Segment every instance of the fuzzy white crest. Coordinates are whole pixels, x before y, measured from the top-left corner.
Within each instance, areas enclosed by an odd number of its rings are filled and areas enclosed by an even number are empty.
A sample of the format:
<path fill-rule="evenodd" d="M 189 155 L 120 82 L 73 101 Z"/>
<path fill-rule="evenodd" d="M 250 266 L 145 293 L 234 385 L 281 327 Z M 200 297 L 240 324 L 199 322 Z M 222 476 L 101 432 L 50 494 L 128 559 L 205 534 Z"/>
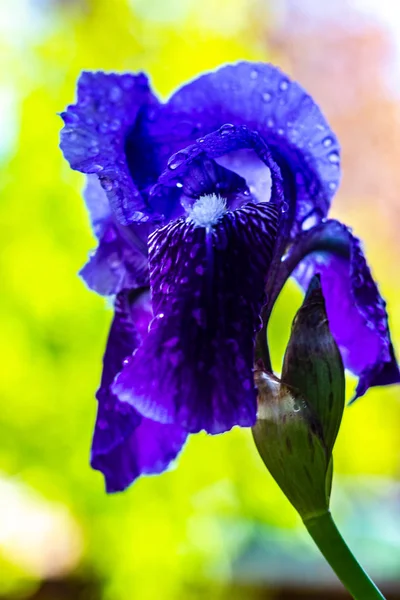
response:
<path fill-rule="evenodd" d="M 214 193 L 201 196 L 188 211 L 188 219 L 193 222 L 196 226 L 208 228 L 216 224 L 218 221 L 226 211 L 226 199 Z"/>

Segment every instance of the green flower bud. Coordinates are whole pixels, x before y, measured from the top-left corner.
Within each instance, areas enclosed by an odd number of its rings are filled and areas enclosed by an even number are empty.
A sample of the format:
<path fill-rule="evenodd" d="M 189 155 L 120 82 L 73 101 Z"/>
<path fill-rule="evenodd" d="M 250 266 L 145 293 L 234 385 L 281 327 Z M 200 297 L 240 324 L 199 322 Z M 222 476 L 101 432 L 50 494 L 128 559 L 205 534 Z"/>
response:
<path fill-rule="evenodd" d="M 319 277 L 313 277 L 302 306 L 294 319 L 291 336 L 285 355 L 281 380 L 259 368 L 255 373 L 255 382 L 258 389 L 258 418 L 253 430 L 253 437 L 261 457 L 277 483 L 304 520 L 314 517 L 328 511 L 332 476 L 332 450 L 339 428 L 344 406 L 345 391 L 344 368 L 338 348 L 330 332 Z"/>

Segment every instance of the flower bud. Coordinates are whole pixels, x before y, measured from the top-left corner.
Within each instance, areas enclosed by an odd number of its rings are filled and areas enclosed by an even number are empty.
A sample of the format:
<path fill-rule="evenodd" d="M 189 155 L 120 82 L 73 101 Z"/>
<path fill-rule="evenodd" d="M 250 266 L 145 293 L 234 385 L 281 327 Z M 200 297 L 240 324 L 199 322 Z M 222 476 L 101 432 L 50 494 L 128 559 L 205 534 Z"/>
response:
<path fill-rule="evenodd" d="M 340 424 L 344 406 L 344 371 L 340 353 L 330 332 L 319 277 L 313 277 L 303 303 L 294 320 L 290 339 L 285 355 L 281 381 L 261 368 L 255 371 L 255 382 L 258 389 L 258 418 L 253 430 L 253 436 L 261 458 L 285 494 L 304 520 L 328 511 L 332 476 L 332 450 Z"/>

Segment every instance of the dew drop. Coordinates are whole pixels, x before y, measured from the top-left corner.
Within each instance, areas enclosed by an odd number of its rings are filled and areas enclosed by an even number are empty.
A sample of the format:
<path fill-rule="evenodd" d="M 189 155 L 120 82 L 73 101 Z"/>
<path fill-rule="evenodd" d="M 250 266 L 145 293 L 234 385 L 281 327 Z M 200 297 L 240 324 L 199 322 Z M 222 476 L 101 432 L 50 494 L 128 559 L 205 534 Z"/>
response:
<path fill-rule="evenodd" d="M 174 170 L 184 163 L 187 157 L 186 152 L 182 151 L 171 156 L 167 163 L 168 167 L 170 170 Z"/>
<path fill-rule="evenodd" d="M 134 86 L 134 81 L 133 77 L 129 75 L 125 75 L 122 79 L 122 85 L 124 89 L 128 90 L 133 88 Z"/>
<path fill-rule="evenodd" d="M 284 201 L 281 206 L 281 211 L 282 213 L 286 213 L 288 210 L 289 206 L 287 202 L 285 201 Z"/>
<path fill-rule="evenodd" d="M 330 147 L 333 143 L 333 139 L 330 137 L 326 137 L 323 141 L 323 146 L 326 147 Z"/>
<path fill-rule="evenodd" d="M 224 125 L 219 129 L 219 132 L 221 136 L 225 136 L 229 134 L 235 127 L 233 124 L 228 123 Z"/>
<path fill-rule="evenodd" d="M 285 91 L 287 90 L 289 86 L 289 82 L 286 80 L 282 80 L 279 86 L 279 87 L 281 91 Z"/>
<path fill-rule="evenodd" d="M 114 269 L 118 268 L 121 264 L 121 260 L 118 254 L 114 252 L 108 258 L 108 263 L 111 268 Z"/>
<path fill-rule="evenodd" d="M 329 161 L 334 164 L 338 164 L 339 162 L 339 154 L 336 152 L 331 152 L 329 155 Z"/>
<path fill-rule="evenodd" d="M 121 126 L 121 122 L 119 119 L 115 118 L 111 121 L 110 125 L 110 129 L 113 131 L 117 131 L 119 130 Z"/>
<path fill-rule="evenodd" d="M 262 97 L 263 101 L 267 103 L 271 101 L 272 100 L 272 96 L 270 92 L 264 92 L 262 95 Z"/>
<path fill-rule="evenodd" d="M 305 231 L 310 229 L 317 224 L 318 220 L 316 216 L 315 215 L 311 215 L 304 220 L 302 224 L 302 229 Z"/>
<path fill-rule="evenodd" d="M 182 188 L 183 186 L 184 185 L 180 182 L 177 182 L 176 185 L 177 188 Z"/>
<path fill-rule="evenodd" d="M 116 86 L 113 86 L 110 90 L 109 95 L 109 99 L 113 102 L 117 102 L 122 96 L 122 92 L 120 88 Z"/>
<path fill-rule="evenodd" d="M 250 77 L 252 80 L 256 80 L 258 78 L 259 74 L 257 70 L 253 69 L 250 73 Z"/>
<path fill-rule="evenodd" d="M 272 128 L 274 125 L 274 120 L 272 118 L 268 118 L 266 123 L 268 127 Z"/>

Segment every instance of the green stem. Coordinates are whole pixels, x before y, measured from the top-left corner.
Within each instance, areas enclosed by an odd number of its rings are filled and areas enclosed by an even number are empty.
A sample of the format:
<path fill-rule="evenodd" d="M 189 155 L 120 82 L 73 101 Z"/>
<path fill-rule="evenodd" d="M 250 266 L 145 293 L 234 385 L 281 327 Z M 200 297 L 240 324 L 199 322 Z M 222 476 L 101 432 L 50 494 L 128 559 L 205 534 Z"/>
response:
<path fill-rule="evenodd" d="M 303 521 L 309 533 L 323 555 L 345 587 L 355 600 L 371 600 L 384 599 L 384 597 L 357 561 L 344 541 L 333 520 L 330 511 L 315 517 Z"/>

